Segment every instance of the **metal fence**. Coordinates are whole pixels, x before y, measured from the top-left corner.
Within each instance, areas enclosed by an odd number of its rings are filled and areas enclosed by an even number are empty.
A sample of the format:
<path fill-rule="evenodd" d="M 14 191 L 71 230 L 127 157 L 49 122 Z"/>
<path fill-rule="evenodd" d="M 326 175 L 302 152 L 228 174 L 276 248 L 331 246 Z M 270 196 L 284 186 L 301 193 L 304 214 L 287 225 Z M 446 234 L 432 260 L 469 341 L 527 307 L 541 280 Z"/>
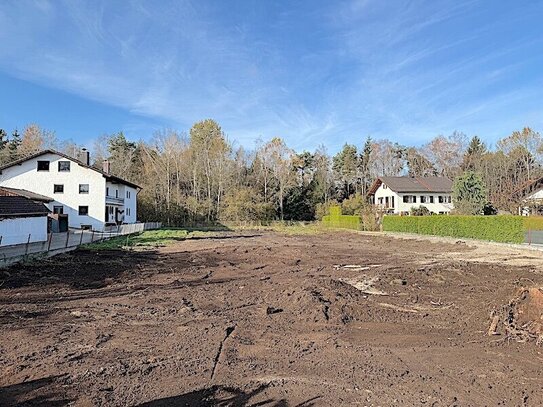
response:
<path fill-rule="evenodd" d="M 530 245 L 543 245 L 543 230 L 534 230 L 530 229 L 525 232 L 525 243 L 529 244 Z"/>
<path fill-rule="evenodd" d="M 137 233 L 147 230 L 159 229 L 163 225 L 159 222 L 127 224 L 118 226 L 109 227 L 102 232 L 87 230 L 72 230 L 62 233 L 49 233 L 46 241 L 32 242 L 32 235 L 27 236 L 27 243 L 5 246 L 0 246 L 0 266 L 12 264 L 17 262 L 29 256 L 38 254 L 53 255 L 72 250 L 81 245 L 105 240 L 119 236 Z"/>

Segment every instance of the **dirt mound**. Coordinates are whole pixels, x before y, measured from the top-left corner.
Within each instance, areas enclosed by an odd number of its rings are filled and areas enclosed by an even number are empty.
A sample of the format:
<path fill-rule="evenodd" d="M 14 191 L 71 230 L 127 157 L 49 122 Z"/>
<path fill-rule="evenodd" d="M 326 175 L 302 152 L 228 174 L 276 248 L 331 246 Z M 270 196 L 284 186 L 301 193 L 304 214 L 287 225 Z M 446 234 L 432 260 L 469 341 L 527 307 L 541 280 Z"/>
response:
<path fill-rule="evenodd" d="M 522 288 L 517 295 L 503 308 L 501 312 L 494 312 L 491 316 L 491 325 L 489 331 L 489 335 L 498 335 L 502 333 L 501 330 L 503 328 L 507 339 L 513 339 L 523 343 L 534 339 L 538 345 L 543 343 L 543 287 Z M 503 324 L 499 325 L 502 320 Z"/>
<path fill-rule="evenodd" d="M 322 279 L 315 282 L 309 283 L 295 291 L 287 308 L 295 315 L 300 316 L 307 321 L 316 322 L 329 322 L 334 324 L 338 323 L 345 324 L 355 320 L 367 318 L 367 305 L 363 293 L 350 285 L 334 279 Z"/>

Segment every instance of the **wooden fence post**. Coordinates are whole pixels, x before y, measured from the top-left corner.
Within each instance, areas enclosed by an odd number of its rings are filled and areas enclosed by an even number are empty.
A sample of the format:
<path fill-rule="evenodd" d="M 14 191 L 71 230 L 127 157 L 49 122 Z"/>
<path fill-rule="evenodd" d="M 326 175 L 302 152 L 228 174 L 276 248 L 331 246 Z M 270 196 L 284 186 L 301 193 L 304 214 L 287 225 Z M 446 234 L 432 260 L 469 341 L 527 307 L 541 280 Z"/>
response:
<path fill-rule="evenodd" d="M 66 233 L 66 237 L 65 248 L 69 247 L 68 246 L 69 238 L 69 228 L 68 231 Z"/>
<path fill-rule="evenodd" d="M 50 251 L 51 243 L 53 235 L 52 231 L 49 235 L 47 252 L 49 252 Z"/>
<path fill-rule="evenodd" d="M 79 245 L 82 245 L 83 238 L 84 232 L 84 230 L 81 230 L 81 234 L 80 241 Z"/>

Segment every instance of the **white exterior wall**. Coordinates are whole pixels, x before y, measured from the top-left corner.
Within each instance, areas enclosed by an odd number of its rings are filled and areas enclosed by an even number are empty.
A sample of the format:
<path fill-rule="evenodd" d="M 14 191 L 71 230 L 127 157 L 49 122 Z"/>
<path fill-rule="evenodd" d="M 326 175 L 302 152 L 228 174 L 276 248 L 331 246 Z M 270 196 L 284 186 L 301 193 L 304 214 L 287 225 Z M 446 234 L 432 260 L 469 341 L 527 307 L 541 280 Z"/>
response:
<path fill-rule="evenodd" d="M 394 199 L 394 212 L 397 213 L 397 209 L 400 201 L 402 198 L 395 192 L 388 188 L 385 184 L 381 184 L 381 186 L 379 187 L 375 193 L 375 205 L 379 205 L 378 202 L 379 202 L 379 198 L 383 198 L 383 204 L 384 206 L 385 198 L 389 197 L 389 203 L 391 200 L 392 196 Z M 390 202 L 388 207 L 390 208 L 392 207 Z M 385 208 L 383 207 L 383 209 L 387 209 Z"/>
<path fill-rule="evenodd" d="M 47 216 L 38 216 L 40 217 L 9 218 L 0 220 L 0 233 L 1 239 L 0 246 L 12 245 L 24 243 L 27 243 L 30 235 L 30 242 L 41 242 L 46 241 L 48 237 L 47 230 Z"/>
<path fill-rule="evenodd" d="M 135 223 L 137 219 L 137 206 L 136 202 L 137 196 L 137 189 L 124 184 L 115 183 L 107 181 L 106 184 L 106 194 L 106 205 L 123 210 L 122 217 L 124 223 Z M 114 221 L 115 214 L 113 212 L 108 220 L 112 222 Z"/>
<path fill-rule="evenodd" d="M 404 193 L 397 193 L 388 188 L 385 184 L 381 184 L 375 193 L 375 205 L 379 206 L 379 198 L 383 198 L 383 206 L 386 197 L 389 197 L 389 203 L 391 198 L 394 197 L 394 203 L 393 213 L 410 212 L 412 207 L 416 207 L 425 206 L 430 212 L 437 213 L 449 213 L 453 208 L 453 204 L 443 203 L 439 203 L 439 196 L 450 196 L 450 193 Z M 416 196 L 416 203 L 404 203 L 403 198 L 405 195 Z M 421 203 L 421 196 L 427 196 L 425 197 L 434 196 L 434 203 Z"/>
<path fill-rule="evenodd" d="M 125 223 L 135 223 L 137 220 L 137 190 L 134 188 L 126 185 L 124 189 L 125 190 L 124 194 L 125 200 Z M 128 191 L 130 198 L 126 195 Z"/>
<path fill-rule="evenodd" d="M 104 225 L 105 211 L 105 188 L 106 180 L 103 175 L 91 169 L 81 166 L 75 162 L 54 154 L 49 153 L 26 161 L 20 164 L 4 169 L 0 175 L 0 186 L 24 189 L 53 198 L 55 201 L 47 205 L 52 212 L 54 206 L 63 205 L 64 214 L 68 214 L 69 227 L 79 228 L 83 225 L 90 225 L 96 230 L 102 230 Z M 71 161 L 69 172 L 58 172 L 58 161 Z M 37 171 L 37 161 L 50 161 L 49 171 Z M 89 194 L 79 194 L 79 184 L 89 184 Z M 79 206 L 88 206 L 89 210 L 88 216 L 79 216 Z M 64 184 L 64 193 L 54 193 L 54 184 Z"/>

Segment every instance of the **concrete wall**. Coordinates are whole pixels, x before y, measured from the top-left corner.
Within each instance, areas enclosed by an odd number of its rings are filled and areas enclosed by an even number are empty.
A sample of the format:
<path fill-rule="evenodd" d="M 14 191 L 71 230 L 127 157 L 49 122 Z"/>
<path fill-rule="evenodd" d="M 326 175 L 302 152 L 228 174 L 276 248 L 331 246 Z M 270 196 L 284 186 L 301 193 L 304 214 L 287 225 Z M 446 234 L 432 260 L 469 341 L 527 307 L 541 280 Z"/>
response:
<path fill-rule="evenodd" d="M 88 168 L 81 166 L 75 162 L 53 154 L 45 154 L 41 156 L 3 170 L 0 176 L 0 186 L 4 186 L 29 190 L 52 198 L 56 200 L 47 205 L 52 211 L 54 206 L 63 206 L 64 213 L 68 215 L 70 227 L 79 228 L 83 225 L 90 225 L 96 230 L 102 230 L 105 219 L 105 190 L 106 178 L 101 174 Z M 71 161 L 69 172 L 58 172 L 58 161 Z M 50 161 L 49 171 L 37 171 L 37 161 Z M 89 184 L 89 194 L 79 194 L 79 184 Z M 79 206 L 88 206 L 90 212 L 85 216 L 79 216 Z M 64 193 L 54 193 L 54 184 L 64 184 Z"/>
<path fill-rule="evenodd" d="M 39 217 L 13 218 L 4 219 L 0 220 L 0 235 L 1 237 L 0 246 L 4 246 L 20 244 L 27 244 L 30 234 L 30 242 L 41 242 L 46 241 L 48 237 L 47 230 L 47 216 L 41 216 Z"/>
<path fill-rule="evenodd" d="M 385 198 L 389 197 L 389 207 L 391 207 L 391 198 L 394 197 L 394 207 L 390 209 L 392 213 L 409 212 L 412 207 L 416 207 L 425 206 L 430 211 L 434 213 L 449 213 L 454 207 L 452 203 L 439 203 L 439 196 L 451 196 L 451 194 L 443 193 L 406 193 L 406 194 L 394 192 L 383 183 L 378 189 L 375 194 L 375 205 L 379 206 L 379 198 L 383 198 L 383 207 L 385 204 Z M 405 195 L 416 196 L 416 203 L 404 203 L 403 200 Z M 434 203 L 421 203 L 421 196 L 427 197 L 432 196 L 434 197 Z"/>

